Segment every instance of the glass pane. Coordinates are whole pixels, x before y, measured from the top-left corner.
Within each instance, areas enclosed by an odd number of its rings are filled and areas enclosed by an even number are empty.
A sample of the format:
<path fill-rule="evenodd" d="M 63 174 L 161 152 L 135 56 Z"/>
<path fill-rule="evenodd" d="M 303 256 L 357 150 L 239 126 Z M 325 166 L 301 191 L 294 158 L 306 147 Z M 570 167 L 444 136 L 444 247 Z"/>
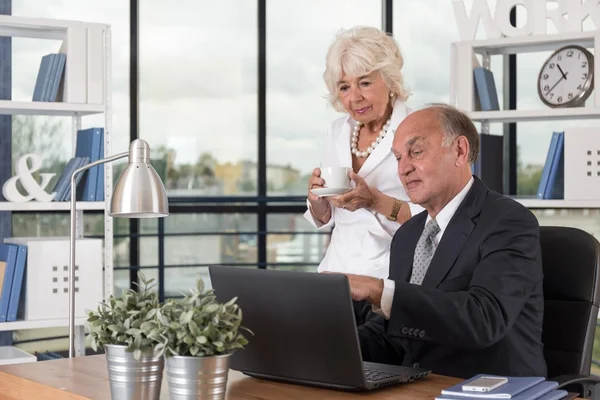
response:
<path fill-rule="evenodd" d="M 270 268 L 285 269 L 296 269 L 306 271 L 316 271 L 317 267 L 324 255 L 328 245 L 330 237 L 328 233 L 315 232 L 314 228 L 305 220 L 301 214 L 273 214 L 268 216 L 267 225 L 269 233 L 267 236 L 267 255 Z"/>
<path fill-rule="evenodd" d="M 247 234 L 243 235 L 238 234 L 222 235 L 190 235 L 171 237 L 165 237 L 165 266 L 190 266 L 220 264 L 251 263 L 257 263 L 256 239 L 256 235 Z"/>
<path fill-rule="evenodd" d="M 153 150 L 152 157 L 160 175 L 164 178 L 170 196 L 228 195 L 256 194 L 257 120 L 257 2 L 245 0 L 210 1 L 206 0 L 187 2 L 183 6 L 156 0 L 139 2 L 140 61 L 140 137 L 148 141 Z"/>
<path fill-rule="evenodd" d="M 164 219 L 165 225 L 165 233 L 170 234 L 180 234 L 187 233 L 191 234 L 198 233 L 246 232 L 256 233 L 257 219 L 256 215 L 250 214 L 215 214 L 183 213 L 181 214 L 173 214 Z"/>
<path fill-rule="evenodd" d="M 378 0 L 297 1 L 293 0 L 279 0 L 267 3 L 267 140 L 267 188 L 270 195 L 292 194 L 297 195 L 306 195 L 308 177 L 321 160 L 323 143 L 330 122 L 341 115 L 333 110 L 325 98 L 326 90 L 322 75 L 325 68 L 325 57 L 327 50 L 335 35 L 342 28 L 346 29 L 356 25 L 365 25 L 381 27 L 382 2 Z"/>
<path fill-rule="evenodd" d="M 191 268 L 169 268 L 165 269 L 165 297 L 180 297 L 182 291 L 186 292 L 190 289 L 194 289 L 196 284 L 196 279 L 201 277 L 207 290 L 211 288 L 208 267 L 193 267 Z"/>
<path fill-rule="evenodd" d="M 407 101 L 407 105 L 416 110 L 429 102 L 440 101 L 448 102 L 449 98 L 450 84 L 450 51 L 452 42 L 459 40 L 451 2 L 444 0 L 432 0 L 425 6 L 421 0 L 404 0 L 401 5 L 395 3 L 393 10 L 393 25 L 394 37 L 400 45 L 404 60 L 403 72 L 406 85 L 410 88 L 412 94 Z"/>

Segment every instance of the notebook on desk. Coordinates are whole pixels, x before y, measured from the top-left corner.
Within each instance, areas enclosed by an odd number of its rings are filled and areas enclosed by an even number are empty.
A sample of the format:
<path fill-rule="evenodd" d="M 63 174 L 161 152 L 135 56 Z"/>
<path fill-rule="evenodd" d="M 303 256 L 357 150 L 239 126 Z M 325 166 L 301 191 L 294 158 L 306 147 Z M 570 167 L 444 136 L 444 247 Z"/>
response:
<path fill-rule="evenodd" d="M 243 313 L 242 325 L 254 332 L 254 336 L 248 335 L 249 343 L 244 350 L 236 351 L 231 359 L 231 368 L 250 376 L 308 385 L 350 390 L 369 390 L 407 382 L 427 375 L 430 371 L 426 369 L 363 362 L 358 337 L 349 286 L 346 276 L 339 274 L 323 274 L 242 268 L 218 267 L 209 267 L 212 286 L 218 300 L 224 302 L 235 297 Z"/>

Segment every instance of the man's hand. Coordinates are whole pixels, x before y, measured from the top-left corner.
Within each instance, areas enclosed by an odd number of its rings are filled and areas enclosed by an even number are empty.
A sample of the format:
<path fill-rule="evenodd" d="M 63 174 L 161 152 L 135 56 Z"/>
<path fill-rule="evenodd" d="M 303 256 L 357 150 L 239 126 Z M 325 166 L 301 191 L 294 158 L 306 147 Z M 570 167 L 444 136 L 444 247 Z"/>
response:
<path fill-rule="evenodd" d="M 384 287 L 384 283 L 382 279 L 375 278 L 358 275 L 346 274 L 349 280 L 352 298 L 356 301 L 360 301 L 365 300 L 377 307 L 381 307 L 381 299 Z"/>

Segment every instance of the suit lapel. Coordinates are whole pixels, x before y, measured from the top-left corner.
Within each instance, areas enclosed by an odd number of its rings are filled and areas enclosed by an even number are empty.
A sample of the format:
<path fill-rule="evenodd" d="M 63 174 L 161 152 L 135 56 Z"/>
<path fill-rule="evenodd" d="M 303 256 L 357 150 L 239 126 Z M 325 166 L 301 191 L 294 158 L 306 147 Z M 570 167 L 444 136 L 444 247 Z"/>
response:
<path fill-rule="evenodd" d="M 347 117 L 344 123 L 340 134 L 337 140 L 336 146 L 339 159 L 340 163 L 340 166 L 345 167 L 352 168 L 352 158 L 350 150 L 351 136 L 351 121 L 350 117 Z"/>
<path fill-rule="evenodd" d="M 475 180 L 471 189 L 459 207 L 446 228 L 422 283 L 426 287 L 436 288 L 450 271 L 468 238 L 475 227 L 473 220 L 480 213 L 488 188 L 475 176 Z"/>

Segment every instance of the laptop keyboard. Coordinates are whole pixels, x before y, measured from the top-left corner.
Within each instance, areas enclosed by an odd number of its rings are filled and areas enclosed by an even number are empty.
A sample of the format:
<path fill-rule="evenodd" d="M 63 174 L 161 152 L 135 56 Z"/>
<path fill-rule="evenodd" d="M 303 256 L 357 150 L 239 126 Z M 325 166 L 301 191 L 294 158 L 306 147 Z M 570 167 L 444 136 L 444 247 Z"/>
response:
<path fill-rule="evenodd" d="M 397 374 L 394 374 L 382 371 L 365 368 L 364 370 L 366 379 L 369 381 L 376 381 L 385 379 L 397 376 Z"/>

